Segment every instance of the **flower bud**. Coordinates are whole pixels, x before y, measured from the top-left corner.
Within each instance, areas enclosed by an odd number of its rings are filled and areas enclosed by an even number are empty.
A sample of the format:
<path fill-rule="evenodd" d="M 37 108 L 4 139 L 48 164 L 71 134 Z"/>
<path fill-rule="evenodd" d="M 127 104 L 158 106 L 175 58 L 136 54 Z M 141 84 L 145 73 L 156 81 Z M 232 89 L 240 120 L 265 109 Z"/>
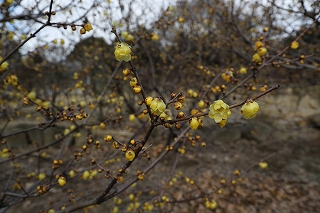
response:
<path fill-rule="evenodd" d="M 189 122 L 190 128 L 194 130 L 198 128 L 200 124 L 199 120 L 197 119 L 199 118 L 194 117 L 190 119 Z"/>
<path fill-rule="evenodd" d="M 66 183 L 67 182 L 65 177 L 61 176 L 60 178 L 59 176 L 58 182 L 60 186 L 64 186 Z"/>
<path fill-rule="evenodd" d="M 121 61 L 123 60 L 127 62 L 131 60 L 131 48 L 127 43 L 121 42 L 122 43 L 118 43 L 115 48 L 114 54 L 116 58 L 116 60 Z"/>
<path fill-rule="evenodd" d="M 257 102 L 250 100 L 248 101 L 246 101 L 248 102 L 244 104 L 241 108 L 241 112 L 246 119 L 250 119 L 254 118 L 257 114 L 259 109 L 259 104 Z"/>
<path fill-rule="evenodd" d="M 126 159 L 129 161 L 133 161 L 135 157 L 135 152 L 133 150 L 129 149 L 127 150 L 125 156 L 126 154 Z"/>

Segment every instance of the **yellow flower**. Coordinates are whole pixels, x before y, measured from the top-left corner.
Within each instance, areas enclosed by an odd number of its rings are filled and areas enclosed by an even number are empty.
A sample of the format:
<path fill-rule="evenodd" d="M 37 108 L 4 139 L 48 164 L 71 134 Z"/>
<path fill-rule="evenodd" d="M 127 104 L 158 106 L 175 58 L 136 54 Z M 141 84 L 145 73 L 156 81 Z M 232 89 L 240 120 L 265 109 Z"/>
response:
<path fill-rule="evenodd" d="M 38 179 L 41 180 L 45 179 L 46 175 L 44 173 L 40 173 L 38 176 Z"/>
<path fill-rule="evenodd" d="M 138 175 L 137 173 L 137 178 L 141 181 L 145 180 L 144 179 L 144 176 L 145 174 L 141 172 L 138 173 L 137 171 Z"/>
<path fill-rule="evenodd" d="M 83 28 L 87 31 L 89 32 L 90 31 L 93 29 L 91 24 L 90 23 L 86 23 Z"/>
<path fill-rule="evenodd" d="M 248 101 L 246 101 L 248 102 L 244 104 L 241 108 L 241 112 L 246 119 L 250 119 L 254 118 L 257 114 L 259 109 L 259 104 L 257 102 L 250 100 Z"/>
<path fill-rule="evenodd" d="M 10 77 L 6 77 L 4 80 L 4 84 L 7 85 L 11 84 L 11 78 Z"/>
<path fill-rule="evenodd" d="M 85 34 L 86 32 L 85 28 L 81 28 L 80 30 L 80 34 Z"/>
<path fill-rule="evenodd" d="M 125 38 L 130 34 L 126 31 L 122 31 L 121 33 L 121 37 Z"/>
<path fill-rule="evenodd" d="M 0 65 L 0 74 L 1 72 L 2 71 L 3 71 L 7 69 L 9 65 L 10 64 L 6 61 L 4 62 Z M 2 60 L 0 57 L 0 62 Z"/>
<path fill-rule="evenodd" d="M 176 110 L 180 110 L 182 107 L 182 103 L 178 101 L 174 103 L 174 107 Z"/>
<path fill-rule="evenodd" d="M 216 201 L 212 199 L 211 201 L 207 200 L 206 200 L 205 204 L 206 208 L 214 210 L 212 209 L 215 209 L 217 206 L 217 202 Z"/>
<path fill-rule="evenodd" d="M 25 35 L 21 35 L 21 39 L 24 40 L 28 37 Z"/>
<path fill-rule="evenodd" d="M 133 161 L 135 157 L 135 152 L 133 150 L 129 149 L 127 150 L 125 155 L 127 160 L 129 161 Z"/>
<path fill-rule="evenodd" d="M 104 141 L 108 142 L 112 140 L 113 139 L 112 135 L 107 135 L 104 137 Z"/>
<path fill-rule="evenodd" d="M 246 74 L 247 73 L 247 69 L 245 67 L 241 67 L 239 71 L 240 74 Z"/>
<path fill-rule="evenodd" d="M 132 71 L 128 68 L 126 68 L 122 70 L 122 74 L 125 76 L 128 76 L 131 72 Z"/>
<path fill-rule="evenodd" d="M 198 128 L 200 124 L 199 119 L 195 117 L 194 117 L 190 119 L 189 122 L 190 128 L 194 130 Z"/>
<path fill-rule="evenodd" d="M 166 105 L 161 98 L 157 98 L 153 99 L 150 105 L 151 112 L 156 115 L 159 116 L 165 111 L 166 107 Z"/>
<path fill-rule="evenodd" d="M 213 118 L 218 125 L 223 120 L 227 120 L 228 118 L 231 114 L 231 112 L 228 105 L 224 102 L 222 100 L 218 100 L 214 102 L 215 103 L 210 105 L 210 110 L 208 115 L 212 120 Z M 224 122 L 224 124 L 223 127 L 225 124 Z"/>
<path fill-rule="evenodd" d="M 129 83 L 131 87 L 135 87 L 138 83 L 138 81 L 136 77 L 132 77 L 134 78 L 131 78 Z"/>
<path fill-rule="evenodd" d="M 33 90 L 27 94 L 27 97 L 32 100 L 36 99 L 36 92 Z"/>
<path fill-rule="evenodd" d="M 62 176 L 60 178 L 59 176 L 58 182 L 60 186 L 64 186 L 67 182 L 66 183 L 66 178 Z"/>
<path fill-rule="evenodd" d="M 163 118 L 165 120 L 172 120 L 172 116 L 171 118 L 172 114 L 171 111 L 169 109 L 165 109 L 164 111 L 160 116 L 160 118 Z"/>
<path fill-rule="evenodd" d="M 156 34 L 152 34 L 151 40 L 152 39 L 154 41 L 158 41 L 159 40 L 159 36 Z"/>
<path fill-rule="evenodd" d="M 230 82 L 233 77 L 233 72 L 231 71 L 227 71 L 221 74 L 222 79 L 228 83 L 229 82 Z"/>
<path fill-rule="evenodd" d="M 3 158 L 9 158 L 10 156 L 10 150 L 7 148 L 3 148 L 5 149 L 0 150 L 0 156 Z"/>
<path fill-rule="evenodd" d="M 85 181 L 86 180 L 88 179 L 90 175 L 89 170 L 88 172 L 87 170 L 83 172 L 82 177 Z"/>
<path fill-rule="evenodd" d="M 266 169 L 268 167 L 268 163 L 263 161 L 264 162 L 259 162 L 259 167 L 262 169 Z"/>
<path fill-rule="evenodd" d="M 102 122 L 101 122 L 99 126 L 99 127 L 102 131 L 106 126 L 106 124 Z"/>
<path fill-rule="evenodd" d="M 134 114 L 130 114 L 129 119 L 129 121 L 133 122 L 136 118 Z"/>
<path fill-rule="evenodd" d="M 143 207 L 143 210 L 146 211 L 152 211 L 154 207 L 153 204 L 153 203 L 146 202 Z"/>
<path fill-rule="evenodd" d="M 222 128 L 226 125 L 227 121 L 227 119 L 224 119 L 222 120 L 218 123 L 216 124 L 218 124 L 220 128 Z"/>
<path fill-rule="evenodd" d="M 79 104 L 81 107 L 85 107 L 87 105 L 86 101 L 82 100 L 82 102 L 81 100 Z"/>
<path fill-rule="evenodd" d="M 126 43 L 122 43 L 124 42 L 120 43 L 119 43 L 116 45 L 114 53 L 116 58 L 118 61 L 122 61 L 123 60 L 127 62 L 131 60 L 131 47 Z"/>
<path fill-rule="evenodd" d="M 133 42 L 134 40 L 134 36 L 130 34 L 129 34 L 124 38 L 128 41 L 129 41 Z"/>
<path fill-rule="evenodd" d="M 198 103 L 198 105 L 200 108 L 204 108 L 206 105 L 206 103 L 202 100 L 201 99 Z"/>
<path fill-rule="evenodd" d="M 70 178 L 73 178 L 75 175 L 75 171 L 74 170 L 70 170 L 69 173 Z"/>
<path fill-rule="evenodd" d="M 264 47 L 262 47 L 258 49 L 258 54 L 261 56 L 265 55 L 267 53 L 267 49 Z"/>
<path fill-rule="evenodd" d="M 258 63 L 262 62 L 261 61 L 261 56 L 257 53 L 255 53 L 252 58 L 252 61 Z"/>
<path fill-rule="evenodd" d="M 49 101 L 45 101 L 40 104 L 43 108 L 49 108 L 51 106 L 51 102 Z"/>
<path fill-rule="evenodd" d="M 257 41 L 255 44 L 255 50 L 257 50 L 265 45 L 260 41 Z"/>
<path fill-rule="evenodd" d="M 98 172 L 95 168 L 95 170 L 90 171 L 90 175 L 89 178 L 92 179 L 98 174 Z"/>
<path fill-rule="evenodd" d="M 141 92 L 142 89 L 140 85 L 137 85 L 133 87 L 133 91 L 137 94 Z"/>
<path fill-rule="evenodd" d="M 299 42 L 295 41 L 294 40 L 291 44 L 291 48 L 293 49 L 297 49 L 299 46 Z"/>
<path fill-rule="evenodd" d="M 13 86 L 17 86 L 18 84 L 18 77 L 16 75 L 12 75 L 10 76 L 11 80 L 11 83 Z"/>
<path fill-rule="evenodd" d="M 145 104 L 148 106 L 150 106 L 153 100 L 153 98 L 149 96 L 145 99 Z"/>

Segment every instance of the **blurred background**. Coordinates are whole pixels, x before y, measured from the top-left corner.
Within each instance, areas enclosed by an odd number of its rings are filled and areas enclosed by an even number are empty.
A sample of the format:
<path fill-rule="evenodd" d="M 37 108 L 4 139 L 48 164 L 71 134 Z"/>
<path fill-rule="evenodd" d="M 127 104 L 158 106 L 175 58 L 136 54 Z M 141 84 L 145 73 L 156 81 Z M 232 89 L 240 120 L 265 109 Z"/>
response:
<path fill-rule="evenodd" d="M 203 127 L 189 132 L 177 146 L 163 158 L 144 180 L 136 183 L 120 195 L 98 206 L 83 209 L 77 212 L 130 212 L 147 211 L 146 202 L 154 203 L 153 212 L 317 212 L 320 206 L 319 167 L 320 139 L 320 2 L 315 0 L 255 1 L 210 0 L 184 1 L 149 1 L 145 0 L 107 1 L 56 1 L 0 0 L 0 138 L 1 142 L 0 212 L 45 212 L 62 209 L 95 197 L 111 182 L 98 172 L 99 167 L 90 163 L 93 158 L 114 175 L 125 162 L 124 155 L 102 140 L 109 134 L 125 144 L 132 139 L 141 140 L 147 128 L 148 118 L 143 112 L 144 108 L 136 103 L 143 101 L 141 97 L 133 92 L 128 83 L 134 74 L 124 75 L 122 71 L 130 66 L 126 63 L 115 61 L 114 50 L 117 40 L 111 29 L 115 28 L 120 38 L 131 46 L 133 63 L 141 79 L 145 93 L 153 97 L 162 97 L 165 102 L 169 102 L 172 93 L 181 93 L 187 98 L 181 110 L 188 116 L 193 109 L 204 112 L 214 100 L 222 99 L 230 105 L 235 104 L 257 95 L 278 84 L 280 88 L 258 99 L 260 110 L 256 118 L 249 120 L 243 119 L 239 108 L 232 109 L 232 115 L 223 130 L 209 118 L 203 119 Z M 148 167 L 182 131 L 173 127 L 159 127 L 152 134 L 147 145 L 153 145 L 148 149 L 147 156 L 134 162 L 125 179 L 136 176 L 136 171 Z M 69 177 L 67 187 L 54 186 L 56 174 L 62 174 Z M 90 136 L 101 144 L 101 149 L 94 145 L 89 152 L 83 149 Z M 51 191 L 38 198 L 38 185 L 50 187 Z M 267 50 L 258 61 L 253 57 L 260 49 L 259 43 Z M 216 208 L 207 208 L 206 201 L 214 199 L 217 203 Z M 174 119 L 178 111 L 171 107 L 167 113 Z M 267 162 L 267 169 L 259 168 L 259 162 Z M 79 33 L 89 23 L 93 29 Z M 75 161 L 74 156 L 81 152 L 84 156 Z M 86 179 L 82 174 L 88 170 L 91 176 Z M 54 164 L 53 160 L 63 160 L 62 165 Z M 181 127 L 188 127 L 188 122 L 181 122 Z M 165 202 L 160 198 L 165 195 L 170 201 Z M 71 170 L 76 172 L 75 178 L 70 174 Z M 50 16 L 50 25 L 46 24 Z M 235 170 L 240 170 L 240 177 Z"/>

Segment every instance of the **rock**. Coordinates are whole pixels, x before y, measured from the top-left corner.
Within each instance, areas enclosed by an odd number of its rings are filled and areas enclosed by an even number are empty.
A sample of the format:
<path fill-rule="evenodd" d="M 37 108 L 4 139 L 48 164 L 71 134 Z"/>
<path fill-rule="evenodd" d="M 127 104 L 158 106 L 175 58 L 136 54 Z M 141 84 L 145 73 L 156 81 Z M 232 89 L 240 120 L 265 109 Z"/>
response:
<path fill-rule="evenodd" d="M 228 143 L 233 142 L 241 138 L 241 131 L 237 128 L 231 128 L 233 127 L 227 128 L 222 128 L 224 129 L 217 128 L 211 127 L 213 128 L 207 127 L 209 128 L 203 128 L 201 132 L 202 137 L 205 138 L 215 141 L 218 141 Z"/>
<path fill-rule="evenodd" d="M 320 113 L 316 114 L 312 116 L 309 117 L 308 120 L 311 125 L 316 128 L 319 128 L 320 130 Z"/>
<path fill-rule="evenodd" d="M 266 141 L 267 139 L 271 134 L 274 131 L 272 127 L 265 123 L 255 120 L 248 120 L 247 123 L 245 123 L 241 129 L 241 135 L 243 138 L 252 139 L 253 139 L 260 142 Z"/>
<path fill-rule="evenodd" d="M 306 117 L 311 116 L 315 114 L 320 112 L 319 110 L 320 106 L 320 104 L 318 100 L 308 95 L 303 96 L 299 102 L 297 111 L 298 111 L 299 116 Z"/>
<path fill-rule="evenodd" d="M 223 142 L 233 142 L 241 138 L 241 131 L 238 129 L 229 129 L 225 128 L 227 129 L 220 129 L 216 131 L 215 132 L 214 136 L 216 139 L 217 140 Z"/>

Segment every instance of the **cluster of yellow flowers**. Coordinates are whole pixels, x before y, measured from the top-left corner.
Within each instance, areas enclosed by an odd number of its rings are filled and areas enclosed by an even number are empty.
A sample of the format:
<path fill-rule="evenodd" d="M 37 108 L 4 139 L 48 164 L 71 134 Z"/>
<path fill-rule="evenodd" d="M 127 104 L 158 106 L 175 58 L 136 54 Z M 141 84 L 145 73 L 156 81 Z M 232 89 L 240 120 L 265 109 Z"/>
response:
<path fill-rule="evenodd" d="M 218 100 L 211 104 L 208 116 L 212 119 L 222 128 L 226 125 L 227 121 L 231 114 L 229 107 L 226 103 L 221 100 Z M 166 109 L 166 105 L 161 98 L 146 97 L 145 104 L 150 107 L 151 112 L 156 116 L 160 116 Z M 123 60 L 127 62 L 131 60 L 131 48 L 128 44 L 123 42 L 119 42 L 116 46 L 114 52 L 115 56 L 118 61 L 122 61 Z M 241 112 L 246 119 L 250 119 L 256 116 L 259 109 L 259 105 L 253 101 L 249 101 L 243 105 L 241 109 Z M 267 49 L 264 47 L 264 43 L 258 40 L 255 44 L 255 48 L 258 52 L 253 55 L 253 61 L 257 63 L 261 63 L 261 57 L 267 53 Z M 190 118 L 189 123 L 191 129 L 196 129 L 200 126 L 202 122 L 201 118 L 195 117 Z M 133 77 L 130 81 L 130 86 L 134 88 L 135 93 L 140 93 L 141 88 L 138 84 L 137 78 Z M 222 77 L 225 81 L 230 82 L 233 77 L 233 71 L 228 71 L 224 73 L 223 72 Z M 135 158 L 133 150 L 126 151 L 126 158 L 131 161 Z M 178 110 L 182 109 L 182 104 L 178 102 L 174 104 L 174 108 Z M 243 66 L 240 70 L 240 74 L 245 74 L 247 70 Z M 194 91 L 188 90 L 189 96 L 194 97 L 198 97 L 192 93 Z M 206 105 L 203 101 L 199 103 L 199 107 L 202 108 Z M 123 74 L 126 75 L 130 73 L 130 70 L 125 69 Z M 134 121 L 135 117 L 134 115 L 130 115 L 130 121 Z M 123 31 L 122 36 L 126 38 L 127 33 Z"/>
<path fill-rule="evenodd" d="M 116 60 L 121 61 L 125 61 L 127 62 L 131 60 L 131 48 L 127 43 L 121 42 L 116 45 L 114 53 L 115 55 Z"/>
<path fill-rule="evenodd" d="M 258 40 L 255 44 L 255 48 L 254 48 L 257 52 L 253 55 L 252 60 L 254 62 L 259 64 L 259 62 L 260 64 L 262 60 L 261 56 L 262 57 L 267 53 L 267 49 L 264 44 L 263 42 L 259 41 Z"/>
<path fill-rule="evenodd" d="M 60 39 L 60 44 L 63 45 L 65 44 L 65 40 L 64 39 Z M 58 40 L 56 39 L 55 38 L 52 42 L 55 44 L 58 44 Z"/>
<path fill-rule="evenodd" d="M 212 104 L 210 106 L 210 110 L 208 114 L 210 118 L 215 120 L 215 121 L 221 128 L 225 126 L 227 122 L 227 120 L 231 114 L 229 107 L 226 103 L 221 100 L 217 100 Z M 250 119 L 254 118 L 257 114 L 259 110 L 259 105 L 258 103 L 254 101 L 249 99 L 241 108 L 241 112 L 245 119 Z"/>
<path fill-rule="evenodd" d="M 122 37 L 127 41 L 133 42 L 134 41 L 134 37 L 131 33 L 130 35 L 127 31 L 122 31 L 121 33 L 121 37 Z"/>
<path fill-rule="evenodd" d="M 87 32 L 91 31 L 93 28 L 91 24 L 92 23 L 86 23 L 80 30 L 80 34 L 85 34 Z"/>
<path fill-rule="evenodd" d="M 17 86 L 18 84 L 18 77 L 15 75 L 9 75 L 11 76 L 7 76 L 4 80 L 4 84 L 7 85 L 12 84 L 13 86 Z"/>
<path fill-rule="evenodd" d="M 217 206 L 217 202 L 214 200 L 212 199 L 210 202 L 207 198 L 205 204 L 206 208 L 214 210 Z"/>
<path fill-rule="evenodd" d="M 225 126 L 227 122 L 228 117 L 231 115 L 231 112 L 228 105 L 224 102 L 221 100 L 217 100 L 212 104 L 210 105 L 210 109 L 209 114 L 208 114 L 210 118 L 215 120 L 215 121 L 221 128 Z"/>
<path fill-rule="evenodd" d="M 231 70 L 227 70 L 227 71 L 222 73 L 221 75 L 222 79 L 228 83 L 231 82 L 231 81 L 233 77 L 233 72 Z"/>
<path fill-rule="evenodd" d="M 129 83 L 135 93 L 137 94 L 141 92 L 142 88 L 139 84 L 137 78 L 135 77 L 133 77 L 131 78 Z"/>
<path fill-rule="evenodd" d="M 92 179 L 98 174 L 98 170 L 89 170 L 91 171 L 85 170 L 82 175 L 82 177 L 81 175 L 82 179 L 86 180 L 88 179 Z"/>
<path fill-rule="evenodd" d="M 152 211 L 154 207 L 153 203 L 149 202 L 146 202 L 143 207 L 143 210 L 146 211 Z"/>
<path fill-rule="evenodd" d="M 24 104 L 27 105 L 29 104 L 29 99 L 35 102 L 38 106 L 36 110 L 39 111 L 43 108 L 48 109 L 50 106 L 51 108 L 51 102 L 49 101 L 42 100 L 38 98 L 37 99 L 37 95 L 35 91 L 36 90 L 33 90 L 28 93 L 27 93 L 25 98 L 24 99 Z M 84 114 L 83 117 L 86 117 Z M 69 133 L 70 132 L 66 133 L 69 134 Z M 65 131 L 67 131 L 66 129 Z"/>
<path fill-rule="evenodd" d="M 170 110 L 169 109 L 165 109 L 163 113 L 161 114 L 160 115 L 160 119 L 163 120 L 172 120 L 172 114 Z M 168 123 L 164 125 L 167 127 L 171 127 L 172 126 Z"/>

